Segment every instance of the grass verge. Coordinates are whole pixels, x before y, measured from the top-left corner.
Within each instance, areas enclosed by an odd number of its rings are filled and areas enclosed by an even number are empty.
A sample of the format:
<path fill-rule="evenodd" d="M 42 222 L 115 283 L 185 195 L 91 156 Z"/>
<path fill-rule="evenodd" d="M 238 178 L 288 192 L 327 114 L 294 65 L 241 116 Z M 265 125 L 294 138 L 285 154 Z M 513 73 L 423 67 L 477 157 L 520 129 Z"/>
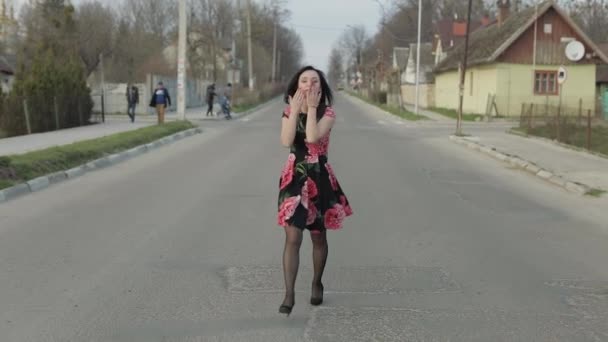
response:
<path fill-rule="evenodd" d="M 193 124 L 188 121 L 178 121 L 154 126 L 146 127 L 135 130 L 61 146 L 49 148 L 18 155 L 13 155 L 0 157 L 0 189 L 6 188 L 49 174 L 69 169 L 108 155 L 124 151 L 140 145 L 146 144 L 181 131 L 194 128 Z"/>
<path fill-rule="evenodd" d="M 237 105 L 232 108 L 232 112 L 237 113 L 241 113 L 250 110 L 263 103 L 267 101 L 262 101 L 258 103 L 252 103 L 240 105 Z"/>
<path fill-rule="evenodd" d="M 354 92 L 347 92 L 347 93 L 364 101 L 370 104 L 380 108 L 392 114 L 407 120 L 414 121 L 424 120 L 428 120 L 428 117 L 421 115 L 417 115 L 411 112 L 404 109 L 401 109 L 383 104 L 378 103 L 371 100 L 365 97 Z"/>
<path fill-rule="evenodd" d="M 594 197 L 598 198 L 605 194 L 606 192 L 606 191 L 599 189 L 594 188 L 592 189 L 585 194 L 588 196 Z"/>
<path fill-rule="evenodd" d="M 562 128 L 559 142 L 582 149 L 587 149 L 587 129 L 584 127 L 578 127 L 575 125 L 569 125 Z M 598 126 L 591 129 L 590 151 L 596 152 L 604 155 L 608 155 L 608 127 Z M 556 130 L 555 126 L 542 126 L 529 129 L 516 127 L 511 130 L 517 132 L 527 135 L 536 136 L 553 140 L 557 140 Z"/>

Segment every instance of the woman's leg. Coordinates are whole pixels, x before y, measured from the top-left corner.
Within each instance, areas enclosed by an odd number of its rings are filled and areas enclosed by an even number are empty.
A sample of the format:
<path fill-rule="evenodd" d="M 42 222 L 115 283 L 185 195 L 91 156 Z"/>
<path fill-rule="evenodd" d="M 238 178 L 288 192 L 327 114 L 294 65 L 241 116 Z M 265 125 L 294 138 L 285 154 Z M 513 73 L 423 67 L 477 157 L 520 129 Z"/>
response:
<path fill-rule="evenodd" d="M 311 297 L 318 300 L 318 299 L 322 298 L 323 292 L 322 278 L 326 263 L 328 255 L 328 246 L 327 239 L 326 230 L 319 232 L 311 233 L 311 238 L 313 246 L 313 261 L 314 273 L 312 287 L 312 293 Z"/>
<path fill-rule="evenodd" d="M 283 264 L 285 283 L 286 291 L 285 298 L 282 305 L 293 306 L 295 302 L 295 285 L 299 264 L 299 252 L 302 241 L 303 234 L 302 230 L 292 226 L 285 227 L 286 237 L 283 258 Z"/>

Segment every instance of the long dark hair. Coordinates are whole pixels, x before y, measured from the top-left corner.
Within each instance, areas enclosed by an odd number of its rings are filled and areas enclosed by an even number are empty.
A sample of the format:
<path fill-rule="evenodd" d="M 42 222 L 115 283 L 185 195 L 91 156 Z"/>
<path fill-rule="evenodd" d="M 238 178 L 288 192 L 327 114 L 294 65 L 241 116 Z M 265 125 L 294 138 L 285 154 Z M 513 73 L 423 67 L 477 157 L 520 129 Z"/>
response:
<path fill-rule="evenodd" d="M 327 81 L 323 72 L 317 69 L 312 66 L 306 66 L 302 68 L 293 76 L 288 85 L 284 98 L 285 103 L 289 104 L 289 97 L 294 95 L 298 89 L 299 79 L 302 73 L 311 70 L 318 72 L 319 77 L 321 92 L 321 96 L 317 110 L 317 118 L 321 118 L 325 112 L 325 109 L 333 104 L 333 95 L 330 87 Z"/>

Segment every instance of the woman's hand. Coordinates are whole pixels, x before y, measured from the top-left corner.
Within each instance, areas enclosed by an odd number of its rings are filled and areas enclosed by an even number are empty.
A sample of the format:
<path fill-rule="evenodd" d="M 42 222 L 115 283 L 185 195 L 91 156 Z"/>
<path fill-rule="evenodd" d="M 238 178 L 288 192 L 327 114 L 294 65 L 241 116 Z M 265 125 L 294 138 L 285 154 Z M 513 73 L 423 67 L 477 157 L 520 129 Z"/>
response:
<path fill-rule="evenodd" d="M 321 97 L 321 92 L 319 87 L 318 86 L 314 86 L 307 92 L 306 97 L 307 106 L 310 108 L 314 108 L 316 109 L 319 105 L 319 104 Z"/>
<path fill-rule="evenodd" d="M 293 97 L 289 95 L 289 102 L 291 109 L 292 113 L 298 114 L 301 110 L 303 104 L 305 100 L 305 96 L 303 92 L 298 89 L 294 95 Z"/>

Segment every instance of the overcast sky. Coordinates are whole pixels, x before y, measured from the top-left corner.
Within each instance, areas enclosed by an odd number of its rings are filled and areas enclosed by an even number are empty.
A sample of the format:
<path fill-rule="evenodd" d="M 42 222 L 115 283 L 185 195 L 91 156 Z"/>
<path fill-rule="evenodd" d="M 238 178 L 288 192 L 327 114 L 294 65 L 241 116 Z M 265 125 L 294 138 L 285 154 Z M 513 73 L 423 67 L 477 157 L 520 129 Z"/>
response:
<path fill-rule="evenodd" d="M 377 25 L 380 18 L 380 8 L 374 0 L 288 0 L 287 6 L 292 13 L 290 24 L 299 33 L 303 41 L 305 53 L 304 59 L 306 63 L 312 64 L 322 70 L 327 71 L 329 53 L 343 31 L 349 25 L 363 24 L 371 36 L 377 31 Z"/>
<path fill-rule="evenodd" d="M 373 0 L 288 0 L 286 5 L 292 14 L 289 22 L 283 24 L 293 28 L 299 33 L 303 41 L 305 53 L 304 62 L 325 71 L 327 70 L 328 59 L 330 50 L 345 28 L 349 25 L 363 24 L 370 35 L 377 31 L 377 26 L 380 16 L 380 10 L 378 4 Z M 28 0 L 12 0 L 17 8 Z M 115 2 L 121 0 L 101 0 L 108 3 Z M 73 4 L 77 4 L 82 0 L 72 0 Z M 260 3 L 264 0 L 256 0 Z"/>

